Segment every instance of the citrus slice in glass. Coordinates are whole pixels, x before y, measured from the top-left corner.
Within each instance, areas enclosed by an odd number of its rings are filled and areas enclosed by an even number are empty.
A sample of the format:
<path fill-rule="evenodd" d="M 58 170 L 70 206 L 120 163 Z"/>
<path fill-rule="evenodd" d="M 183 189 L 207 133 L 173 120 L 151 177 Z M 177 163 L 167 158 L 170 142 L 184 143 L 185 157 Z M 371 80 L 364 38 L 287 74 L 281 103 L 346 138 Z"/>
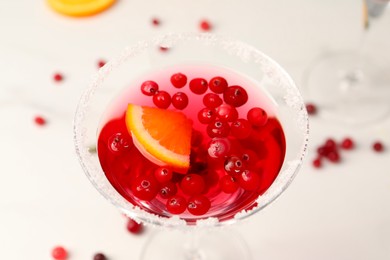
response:
<path fill-rule="evenodd" d="M 89 16 L 101 12 L 105 10 L 114 4 L 116 0 L 47 0 L 47 3 L 57 12 L 65 15 L 78 17 L 83 16 Z"/>

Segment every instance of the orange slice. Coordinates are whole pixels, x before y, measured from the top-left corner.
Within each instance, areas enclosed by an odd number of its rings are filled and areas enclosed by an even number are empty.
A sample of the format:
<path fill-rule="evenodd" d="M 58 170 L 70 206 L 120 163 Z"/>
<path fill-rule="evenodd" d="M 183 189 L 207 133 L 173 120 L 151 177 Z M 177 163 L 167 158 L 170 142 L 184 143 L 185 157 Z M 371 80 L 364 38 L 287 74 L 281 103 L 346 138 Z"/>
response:
<path fill-rule="evenodd" d="M 126 113 L 126 122 L 127 128 L 132 135 L 134 143 L 143 155 L 151 161 L 159 165 L 167 165 L 171 167 L 176 171 L 182 173 L 186 173 L 189 167 L 191 144 L 192 122 L 182 112 L 129 104 Z"/>
<path fill-rule="evenodd" d="M 47 3 L 56 11 L 62 14 L 66 15 L 79 17 L 80 16 L 90 16 L 105 10 L 115 3 L 116 0 L 47 0 Z"/>

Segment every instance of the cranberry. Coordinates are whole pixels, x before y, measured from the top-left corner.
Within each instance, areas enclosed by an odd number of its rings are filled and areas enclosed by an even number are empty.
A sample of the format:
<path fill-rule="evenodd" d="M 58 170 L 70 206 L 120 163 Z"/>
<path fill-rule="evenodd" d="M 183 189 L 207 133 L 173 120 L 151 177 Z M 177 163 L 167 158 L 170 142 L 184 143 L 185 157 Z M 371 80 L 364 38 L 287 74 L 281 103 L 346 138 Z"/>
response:
<path fill-rule="evenodd" d="M 230 86 L 225 90 L 223 94 L 223 98 L 226 103 L 235 107 L 239 107 L 243 105 L 247 102 L 248 98 L 248 95 L 245 89 L 240 86 Z"/>
<path fill-rule="evenodd" d="M 372 147 L 374 150 L 374 151 L 378 152 L 382 152 L 384 149 L 384 147 L 382 143 L 378 141 L 377 141 L 373 143 Z"/>
<path fill-rule="evenodd" d="M 159 108 L 165 109 L 169 107 L 171 103 L 171 96 L 165 91 L 160 91 L 154 95 L 153 98 L 153 103 Z"/>
<path fill-rule="evenodd" d="M 204 179 L 200 175 L 194 174 L 187 174 L 182 180 L 180 184 L 180 186 L 183 192 L 188 195 L 195 195 L 200 194 L 204 191 L 206 186 L 205 183 Z"/>
<path fill-rule="evenodd" d="M 245 170 L 240 175 L 239 180 L 239 184 L 244 190 L 253 191 L 257 190 L 260 185 L 261 181 L 259 175 L 253 171 Z"/>
<path fill-rule="evenodd" d="M 229 175 L 226 175 L 221 178 L 219 183 L 220 185 L 221 190 L 226 193 L 233 193 L 238 190 L 239 186 L 235 178 Z"/>
<path fill-rule="evenodd" d="M 166 52 L 169 51 L 169 47 L 161 46 L 159 46 L 159 50 L 162 52 Z"/>
<path fill-rule="evenodd" d="M 98 65 L 98 69 L 99 68 L 103 67 L 106 63 L 107 62 L 103 60 L 99 60 L 97 64 Z"/>
<path fill-rule="evenodd" d="M 230 131 L 230 127 L 228 123 L 220 120 L 216 120 L 208 124 L 207 128 L 207 132 L 209 136 L 209 137 L 213 138 L 214 137 L 226 137 L 228 136 Z"/>
<path fill-rule="evenodd" d="M 213 93 L 207 93 L 203 98 L 203 104 L 208 108 L 213 109 L 219 106 L 223 103 L 223 100 L 217 94 Z"/>
<path fill-rule="evenodd" d="M 170 181 L 172 179 L 173 173 L 171 169 L 167 167 L 159 167 L 154 170 L 154 176 L 158 182 L 162 183 Z"/>
<path fill-rule="evenodd" d="M 66 249 L 64 247 L 60 246 L 57 246 L 53 248 L 51 252 L 52 257 L 57 260 L 62 260 L 67 259 L 68 255 L 68 253 Z"/>
<path fill-rule="evenodd" d="M 55 73 L 53 76 L 54 81 L 58 82 L 62 81 L 64 77 L 63 76 L 63 75 L 59 73 Z"/>
<path fill-rule="evenodd" d="M 352 139 L 347 137 L 348 138 L 343 139 L 341 143 L 341 146 L 343 149 L 350 150 L 354 148 L 354 143 Z"/>
<path fill-rule="evenodd" d="M 159 194 L 163 199 L 167 199 L 173 196 L 177 193 L 177 188 L 175 183 L 171 182 L 167 182 L 163 184 L 162 184 L 161 188 L 159 192 Z"/>
<path fill-rule="evenodd" d="M 173 86 L 177 88 L 181 88 L 185 86 L 187 82 L 187 76 L 181 73 L 176 73 L 171 76 L 170 80 Z"/>
<path fill-rule="evenodd" d="M 209 21 L 207 20 L 201 20 L 200 23 L 200 28 L 204 31 L 209 31 L 213 28 L 212 27 Z"/>
<path fill-rule="evenodd" d="M 314 159 L 312 163 L 315 168 L 321 168 L 322 166 L 322 161 L 320 157 L 315 159 Z"/>
<path fill-rule="evenodd" d="M 240 139 L 244 139 L 250 136 L 252 129 L 252 127 L 248 120 L 242 119 L 238 119 L 231 124 L 231 134 L 237 138 Z"/>
<path fill-rule="evenodd" d="M 157 18 L 153 18 L 152 21 L 152 25 L 157 26 L 161 25 L 160 24 L 160 20 Z"/>
<path fill-rule="evenodd" d="M 238 119 L 238 112 L 236 108 L 230 105 L 226 104 L 222 104 L 215 109 L 215 114 L 218 119 L 225 121 L 232 122 Z"/>
<path fill-rule="evenodd" d="M 190 213 L 198 216 L 207 213 L 211 206 L 210 200 L 206 197 L 202 195 L 196 195 L 198 196 L 191 197 L 188 202 L 187 208 Z"/>
<path fill-rule="evenodd" d="M 321 156 L 327 156 L 330 151 L 331 151 L 328 147 L 322 146 L 321 146 L 317 148 L 317 154 Z"/>
<path fill-rule="evenodd" d="M 227 173 L 234 175 L 240 173 L 243 169 L 244 171 L 244 166 L 242 161 L 239 157 L 235 156 L 231 156 L 227 158 L 226 159 L 224 163 L 224 168 Z"/>
<path fill-rule="evenodd" d="M 192 92 L 196 94 L 203 94 L 207 91 L 208 85 L 207 81 L 205 79 L 201 78 L 194 78 L 196 79 L 192 79 L 189 84 L 189 87 Z"/>
<path fill-rule="evenodd" d="M 115 154 L 119 154 L 129 149 L 130 145 L 130 140 L 129 140 L 121 133 L 114 133 L 108 140 L 108 144 L 107 142 L 108 148 L 109 150 Z"/>
<path fill-rule="evenodd" d="M 36 116 L 34 119 L 34 122 L 38 125 L 42 126 L 46 124 L 47 123 L 45 118 L 44 118 L 40 116 Z"/>
<path fill-rule="evenodd" d="M 214 110 L 213 110 L 209 108 L 202 108 L 198 113 L 198 118 L 199 122 L 203 124 L 207 124 L 211 123 L 214 119 L 215 118 L 215 114 Z"/>
<path fill-rule="evenodd" d="M 184 197 L 177 195 L 174 196 L 167 200 L 166 206 L 168 211 L 173 214 L 179 214 L 183 213 L 186 209 L 187 206 L 187 202 Z"/>
<path fill-rule="evenodd" d="M 187 106 L 189 102 L 188 96 L 183 92 L 176 92 L 172 97 L 172 104 L 176 109 L 180 109 L 181 110 L 187 107 Z"/>
<path fill-rule="evenodd" d="M 258 127 L 263 126 L 267 123 L 268 119 L 267 113 L 261 108 L 257 107 L 253 107 L 255 108 L 252 108 L 248 111 L 247 116 L 248 121 L 253 125 Z"/>
<path fill-rule="evenodd" d="M 222 158 L 229 152 L 230 148 L 230 143 L 229 139 L 225 138 L 213 138 L 210 142 L 209 146 L 208 151 L 209 156 L 213 158 Z"/>
<path fill-rule="evenodd" d="M 131 187 L 131 192 L 132 190 L 133 195 L 139 199 L 149 201 L 153 199 L 157 194 L 159 190 L 159 186 L 158 183 L 153 176 L 138 176 L 134 181 Z"/>
<path fill-rule="evenodd" d="M 341 158 L 340 157 L 339 153 L 336 151 L 330 151 L 327 155 L 326 157 L 332 162 L 336 163 L 340 161 Z"/>
<path fill-rule="evenodd" d="M 107 257 L 102 253 L 96 253 L 93 258 L 93 260 L 107 260 Z"/>
<path fill-rule="evenodd" d="M 306 109 L 309 115 L 313 115 L 317 113 L 317 109 L 315 105 L 311 103 L 307 103 L 306 105 Z"/>
<path fill-rule="evenodd" d="M 159 87 L 157 83 L 153 81 L 146 81 L 142 83 L 140 89 L 141 87 L 141 91 L 144 95 L 151 96 L 152 96 L 158 92 Z"/>
<path fill-rule="evenodd" d="M 333 138 L 328 138 L 325 143 L 325 147 L 332 151 L 333 149 L 334 151 L 337 147 L 337 145 L 335 141 L 336 140 L 331 139 Z"/>
<path fill-rule="evenodd" d="M 242 154 L 241 158 L 245 166 L 252 167 L 254 167 L 258 161 L 258 157 L 255 151 L 248 149 L 242 153 Z"/>
<path fill-rule="evenodd" d="M 228 85 L 227 80 L 222 77 L 218 77 L 220 76 L 216 77 L 215 77 L 210 80 L 209 85 L 210 90 L 214 92 L 214 93 L 221 94 L 227 89 Z"/>
<path fill-rule="evenodd" d="M 128 218 L 127 225 L 126 227 L 129 232 L 135 234 L 139 234 L 141 233 L 143 229 L 143 225 L 130 218 Z"/>

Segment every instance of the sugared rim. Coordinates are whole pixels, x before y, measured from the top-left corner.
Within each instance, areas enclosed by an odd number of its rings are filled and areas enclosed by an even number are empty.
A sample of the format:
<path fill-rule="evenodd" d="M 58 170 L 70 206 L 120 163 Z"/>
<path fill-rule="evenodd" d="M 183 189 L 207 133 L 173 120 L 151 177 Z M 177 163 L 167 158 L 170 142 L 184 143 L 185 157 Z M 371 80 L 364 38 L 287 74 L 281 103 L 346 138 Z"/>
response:
<path fill-rule="evenodd" d="M 74 140 L 76 152 L 81 165 L 88 178 L 101 195 L 109 201 L 124 213 L 133 219 L 156 226 L 167 227 L 181 227 L 183 228 L 205 226 L 222 226 L 233 223 L 245 219 L 264 208 L 280 196 L 293 180 L 301 166 L 307 150 L 309 130 L 308 117 L 303 100 L 294 82 L 285 70 L 272 59 L 255 48 L 242 42 L 219 35 L 206 33 L 171 33 L 146 41 L 141 41 L 124 49 L 122 54 L 105 64 L 93 77 L 88 87 L 82 95 L 77 107 L 74 119 Z M 296 112 L 297 116 L 297 125 L 301 129 L 303 136 L 303 140 L 301 144 L 300 151 L 294 160 L 285 161 L 288 167 L 278 174 L 278 177 L 265 193 L 257 198 L 257 206 L 248 211 L 242 211 L 236 214 L 234 218 L 221 222 L 215 217 L 197 220 L 196 225 L 188 225 L 186 221 L 176 216 L 169 218 L 159 216 L 145 211 L 125 200 L 113 187 L 111 192 L 104 189 L 101 178 L 106 178 L 100 166 L 92 162 L 93 155 L 88 151 L 88 145 L 86 142 L 86 125 L 84 125 L 85 119 L 90 107 L 90 102 L 95 92 L 111 71 L 120 66 L 130 58 L 138 55 L 152 46 L 158 46 L 171 47 L 178 43 L 186 41 L 193 41 L 204 42 L 204 44 L 215 45 L 222 48 L 228 53 L 236 56 L 240 58 L 245 62 L 251 61 L 265 68 L 264 73 L 272 79 L 274 79 L 275 83 L 286 92 L 285 100 L 288 106 Z M 93 173 L 99 170 L 99 176 L 97 179 Z"/>

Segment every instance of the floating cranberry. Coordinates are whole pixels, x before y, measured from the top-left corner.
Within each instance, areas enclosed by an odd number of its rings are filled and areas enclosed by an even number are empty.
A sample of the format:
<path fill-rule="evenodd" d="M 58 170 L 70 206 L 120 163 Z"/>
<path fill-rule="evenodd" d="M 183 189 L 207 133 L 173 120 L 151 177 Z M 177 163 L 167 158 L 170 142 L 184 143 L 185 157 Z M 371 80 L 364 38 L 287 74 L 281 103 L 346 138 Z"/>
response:
<path fill-rule="evenodd" d="M 171 76 L 170 80 L 173 86 L 177 88 L 181 88 L 185 86 L 187 82 L 187 76 L 181 73 L 176 73 Z"/>
<path fill-rule="evenodd" d="M 378 152 L 382 152 L 384 149 L 384 147 L 382 143 L 378 141 L 377 141 L 373 143 L 372 147 L 374 151 Z"/>
<path fill-rule="evenodd" d="M 201 30 L 205 31 L 209 31 L 213 28 L 212 27 L 209 21 L 207 20 L 201 20 L 199 25 L 201 29 Z"/>
<path fill-rule="evenodd" d="M 207 91 L 208 85 L 207 81 L 205 79 L 201 78 L 194 78 L 196 79 L 192 79 L 189 84 L 189 87 L 192 92 L 196 94 L 203 94 Z"/>
<path fill-rule="evenodd" d="M 223 103 L 223 100 L 217 94 L 213 93 L 207 93 L 203 98 L 203 104 L 208 108 L 213 109 L 219 106 Z"/>
<path fill-rule="evenodd" d="M 187 208 L 190 213 L 197 216 L 206 214 L 207 213 L 211 206 L 210 200 L 206 197 L 202 195 L 198 195 L 191 197 L 188 201 L 188 203 Z"/>
<path fill-rule="evenodd" d="M 232 175 L 235 175 L 239 173 L 244 170 L 244 166 L 242 161 L 241 158 L 240 158 L 236 156 L 231 156 L 227 158 L 226 159 L 224 163 L 224 168 L 226 172 Z"/>
<path fill-rule="evenodd" d="M 141 91 L 144 95 L 151 96 L 155 95 L 158 91 L 159 87 L 157 83 L 153 81 L 146 81 L 142 83 L 140 89 L 141 87 Z"/>
<path fill-rule="evenodd" d="M 235 178 L 229 175 L 224 175 L 220 180 L 219 184 L 222 191 L 229 194 L 232 193 L 233 193 L 238 190 L 239 186 Z"/>
<path fill-rule="evenodd" d="M 215 118 L 215 114 L 214 110 L 213 110 L 209 108 L 202 108 L 198 113 L 198 118 L 199 122 L 203 124 L 207 124 L 211 123 L 214 119 Z"/>
<path fill-rule="evenodd" d="M 332 162 L 336 163 L 340 161 L 341 158 L 340 157 L 339 153 L 336 151 L 330 151 L 327 155 L 326 157 Z"/>
<path fill-rule="evenodd" d="M 171 169 L 167 167 L 159 167 L 154 170 L 154 175 L 157 181 L 161 183 L 167 182 L 171 180 L 173 175 L 173 173 Z"/>
<path fill-rule="evenodd" d="M 126 227 L 129 232 L 135 234 L 139 234 L 141 233 L 143 229 L 143 225 L 130 218 L 129 217 L 127 223 Z"/>
<path fill-rule="evenodd" d="M 166 206 L 168 211 L 172 214 L 180 214 L 184 212 L 186 210 L 187 206 L 187 202 L 184 197 L 177 195 L 174 196 L 167 200 Z"/>
<path fill-rule="evenodd" d="M 215 77 L 210 80 L 209 85 L 210 90 L 214 92 L 214 93 L 221 94 L 227 89 L 228 85 L 227 80 L 222 77 L 218 77 L 220 76 L 216 77 Z"/>
<path fill-rule="evenodd" d="M 108 144 L 107 142 L 108 148 L 109 150 L 115 154 L 120 154 L 129 149 L 131 145 L 131 141 L 124 135 L 121 133 L 114 133 L 108 140 Z"/>
<path fill-rule="evenodd" d="M 55 73 L 53 76 L 54 81 L 58 82 L 62 81 L 64 77 L 63 76 L 63 75 L 59 73 Z"/>
<path fill-rule="evenodd" d="M 172 105 L 177 109 L 181 110 L 187 107 L 187 106 L 189 102 L 188 96 L 183 92 L 176 92 L 172 97 Z"/>
<path fill-rule="evenodd" d="M 107 260 L 107 257 L 102 253 L 96 253 L 93 258 L 93 260 Z"/>
<path fill-rule="evenodd" d="M 159 26 L 161 22 L 160 21 L 158 18 L 153 18 L 152 21 L 152 25 L 157 26 Z"/>
<path fill-rule="evenodd" d="M 46 119 L 41 116 L 36 116 L 34 119 L 34 121 L 37 125 L 42 126 L 46 124 Z"/>
<path fill-rule="evenodd" d="M 159 194 L 163 199 L 167 199 L 173 196 L 177 193 L 177 188 L 175 183 L 168 181 L 170 182 L 163 183 L 159 192 Z"/>
<path fill-rule="evenodd" d="M 143 200 L 148 201 L 152 200 L 157 194 L 159 190 L 159 185 L 158 183 L 153 176 L 149 175 L 151 176 L 140 176 L 135 179 L 131 187 L 131 190 L 134 196 L 135 196 L 139 199 Z"/>
<path fill-rule="evenodd" d="M 103 67 L 106 63 L 107 62 L 103 60 L 99 60 L 97 64 L 98 65 L 98 69 L 99 68 Z"/>
<path fill-rule="evenodd" d="M 230 130 L 230 126 L 228 122 L 223 121 L 219 120 L 216 120 L 208 124 L 207 129 L 207 133 L 211 138 L 216 137 L 227 137 L 229 134 Z"/>
<path fill-rule="evenodd" d="M 311 103 L 307 103 L 306 105 L 306 109 L 309 115 L 313 115 L 317 113 L 317 109 L 315 105 Z"/>
<path fill-rule="evenodd" d="M 215 114 L 217 118 L 224 121 L 232 122 L 238 119 L 238 112 L 236 108 L 228 104 L 223 104 L 215 108 Z"/>
<path fill-rule="evenodd" d="M 240 86 L 230 86 L 225 90 L 223 94 L 223 98 L 226 103 L 235 107 L 239 107 L 243 105 L 247 102 L 248 98 L 248 95 L 245 89 Z"/>
<path fill-rule="evenodd" d="M 209 146 L 208 151 L 209 156 L 213 158 L 223 158 L 229 152 L 230 148 L 230 143 L 229 139 L 225 138 L 213 138 L 210 142 Z"/>
<path fill-rule="evenodd" d="M 343 139 L 341 143 L 341 147 L 346 150 L 350 150 L 354 148 L 354 143 L 352 139 L 347 137 L 348 138 Z"/>
<path fill-rule="evenodd" d="M 238 119 L 231 124 L 231 134 L 237 138 L 240 139 L 244 139 L 250 136 L 252 129 L 252 127 L 248 120 L 242 119 Z"/>
<path fill-rule="evenodd" d="M 165 109 L 169 107 L 171 103 L 171 96 L 165 91 L 158 91 L 153 97 L 153 103 L 159 108 Z"/>
<path fill-rule="evenodd" d="M 321 168 L 322 166 L 322 161 L 320 157 L 315 159 L 314 159 L 312 163 L 315 168 Z"/>
<path fill-rule="evenodd" d="M 248 170 L 244 170 L 239 176 L 239 185 L 245 190 L 249 191 L 253 191 L 257 190 L 260 185 L 261 181 L 260 176 L 256 173 L 252 171 Z"/>
<path fill-rule="evenodd" d="M 61 246 L 57 246 L 53 248 L 51 252 L 52 257 L 57 260 L 63 260 L 67 259 L 68 255 L 68 253 L 66 249 L 63 247 Z"/>
<path fill-rule="evenodd" d="M 182 180 L 180 184 L 180 186 L 183 192 L 188 195 L 196 195 L 200 194 L 204 191 L 206 187 L 204 179 L 200 175 L 194 174 L 187 174 Z"/>
<path fill-rule="evenodd" d="M 257 107 L 253 107 L 255 108 L 251 108 L 247 113 L 247 118 L 250 123 L 254 126 L 261 127 L 259 126 L 263 126 L 267 123 L 268 119 L 267 113 L 261 108 Z"/>

